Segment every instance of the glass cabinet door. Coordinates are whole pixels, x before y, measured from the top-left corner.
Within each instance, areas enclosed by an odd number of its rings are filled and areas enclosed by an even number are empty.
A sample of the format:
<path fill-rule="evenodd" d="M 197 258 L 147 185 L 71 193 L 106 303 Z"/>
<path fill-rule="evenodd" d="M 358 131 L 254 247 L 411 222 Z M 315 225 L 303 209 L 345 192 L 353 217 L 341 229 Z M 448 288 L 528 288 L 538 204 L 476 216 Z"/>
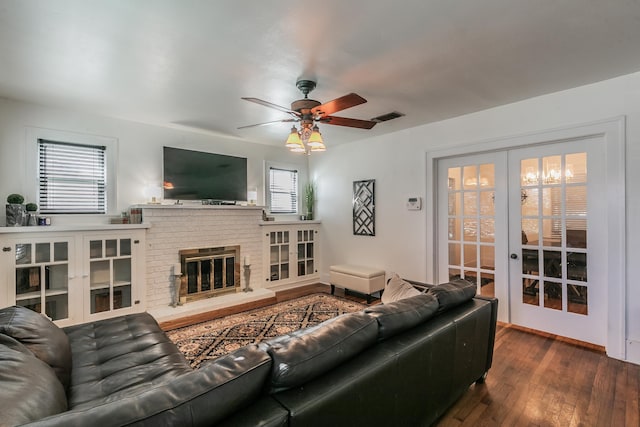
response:
<path fill-rule="evenodd" d="M 90 314 L 116 310 L 132 306 L 132 255 L 130 238 L 116 238 L 114 239 L 89 239 L 89 248 Z"/>
<path fill-rule="evenodd" d="M 69 241 L 56 241 L 54 242 L 32 242 L 15 244 L 15 281 L 16 305 L 23 306 L 46 315 L 54 321 L 69 318 Z"/>
<path fill-rule="evenodd" d="M 269 233 L 269 260 L 270 272 L 269 279 L 271 282 L 288 279 L 289 277 L 289 266 L 290 262 L 289 257 L 290 246 L 289 237 L 289 231 L 274 231 Z"/>
<path fill-rule="evenodd" d="M 310 229 L 306 229 L 297 231 L 297 241 L 298 255 L 297 259 L 298 269 L 297 273 L 299 277 L 313 274 L 316 272 L 314 254 L 314 230 Z"/>

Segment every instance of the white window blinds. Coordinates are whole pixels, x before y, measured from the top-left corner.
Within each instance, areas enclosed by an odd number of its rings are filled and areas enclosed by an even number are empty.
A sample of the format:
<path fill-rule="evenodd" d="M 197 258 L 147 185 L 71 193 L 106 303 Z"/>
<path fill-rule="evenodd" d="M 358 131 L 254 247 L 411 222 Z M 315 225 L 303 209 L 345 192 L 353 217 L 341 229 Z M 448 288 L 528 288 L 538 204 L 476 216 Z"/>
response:
<path fill-rule="evenodd" d="M 106 213 L 107 200 L 106 189 L 106 147 L 101 146 L 84 145 L 38 139 L 38 146 L 39 163 L 38 167 L 39 179 L 38 202 L 41 213 L 62 214 L 102 214 Z"/>
<path fill-rule="evenodd" d="M 280 169 L 271 167 L 269 173 L 270 213 L 297 213 L 297 207 L 298 191 L 297 178 L 298 172 L 295 170 Z"/>

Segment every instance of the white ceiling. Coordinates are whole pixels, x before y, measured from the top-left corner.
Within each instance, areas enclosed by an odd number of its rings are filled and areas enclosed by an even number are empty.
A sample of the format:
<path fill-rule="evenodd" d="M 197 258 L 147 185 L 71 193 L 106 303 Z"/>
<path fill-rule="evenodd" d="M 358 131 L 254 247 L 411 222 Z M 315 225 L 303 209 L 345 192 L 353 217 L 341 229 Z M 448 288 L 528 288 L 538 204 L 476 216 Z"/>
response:
<path fill-rule="evenodd" d="M 383 0 L 263 1 L 219 0 L 0 0 L 0 96 L 164 126 L 189 126 L 220 135 L 269 144 L 282 144 L 291 126 L 287 123 L 237 130 L 239 126 L 289 118 L 287 114 L 239 99 L 252 96 L 286 107 L 302 96 L 294 84 L 299 77 L 314 78 L 319 84 L 310 97 L 325 102 L 354 91 L 369 102 L 343 111 L 338 116 L 367 119 L 396 110 L 407 115 L 366 130 L 320 125 L 327 147 L 391 132 L 638 71 L 640 67 L 640 1 L 634 0 Z"/>

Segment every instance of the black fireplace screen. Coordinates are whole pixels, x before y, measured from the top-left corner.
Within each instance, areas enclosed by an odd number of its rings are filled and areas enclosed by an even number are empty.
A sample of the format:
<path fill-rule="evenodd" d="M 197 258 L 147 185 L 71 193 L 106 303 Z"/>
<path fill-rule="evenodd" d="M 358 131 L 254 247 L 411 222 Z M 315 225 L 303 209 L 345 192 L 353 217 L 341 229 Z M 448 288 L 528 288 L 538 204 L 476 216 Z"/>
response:
<path fill-rule="evenodd" d="M 214 290 L 220 290 L 235 287 L 235 256 L 217 256 L 213 257 L 206 257 L 194 259 L 185 259 L 186 269 L 187 293 L 192 294 Z"/>

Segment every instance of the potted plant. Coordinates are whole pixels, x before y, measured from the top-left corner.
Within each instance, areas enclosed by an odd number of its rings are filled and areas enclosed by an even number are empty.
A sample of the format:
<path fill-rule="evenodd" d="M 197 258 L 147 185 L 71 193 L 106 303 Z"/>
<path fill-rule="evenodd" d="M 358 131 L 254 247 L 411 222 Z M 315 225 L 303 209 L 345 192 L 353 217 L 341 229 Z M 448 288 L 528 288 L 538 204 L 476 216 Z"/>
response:
<path fill-rule="evenodd" d="M 22 226 L 25 220 L 26 216 L 25 208 L 24 204 L 24 197 L 21 195 L 13 193 L 15 194 L 11 194 L 7 197 L 6 214 L 6 226 Z"/>
<path fill-rule="evenodd" d="M 38 206 L 36 203 L 27 203 L 26 205 L 27 217 L 27 225 L 32 226 L 34 226 L 38 224 L 37 218 L 37 214 Z"/>
<path fill-rule="evenodd" d="M 305 220 L 313 220 L 314 215 L 315 193 L 315 186 L 313 182 L 310 182 L 305 185 L 304 192 L 304 198 L 306 207 L 306 211 Z"/>

